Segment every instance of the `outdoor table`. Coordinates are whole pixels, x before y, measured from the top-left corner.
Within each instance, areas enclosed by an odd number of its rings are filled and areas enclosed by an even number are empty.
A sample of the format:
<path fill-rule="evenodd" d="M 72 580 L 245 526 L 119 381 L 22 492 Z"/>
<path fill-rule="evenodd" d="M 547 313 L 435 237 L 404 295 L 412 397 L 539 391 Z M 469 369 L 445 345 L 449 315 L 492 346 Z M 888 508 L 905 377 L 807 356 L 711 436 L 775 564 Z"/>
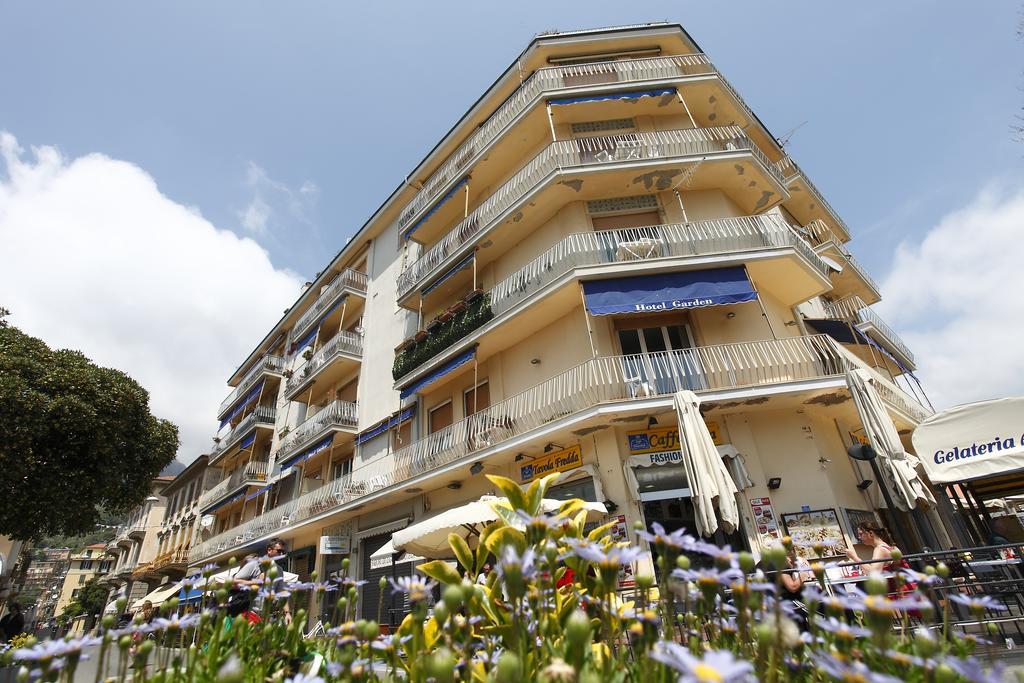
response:
<path fill-rule="evenodd" d="M 650 238 L 640 238 L 631 241 L 621 242 L 618 244 L 617 255 L 617 260 L 637 260 L 657 257 L 661 256 L 661 243 L 659 240 Z"/>

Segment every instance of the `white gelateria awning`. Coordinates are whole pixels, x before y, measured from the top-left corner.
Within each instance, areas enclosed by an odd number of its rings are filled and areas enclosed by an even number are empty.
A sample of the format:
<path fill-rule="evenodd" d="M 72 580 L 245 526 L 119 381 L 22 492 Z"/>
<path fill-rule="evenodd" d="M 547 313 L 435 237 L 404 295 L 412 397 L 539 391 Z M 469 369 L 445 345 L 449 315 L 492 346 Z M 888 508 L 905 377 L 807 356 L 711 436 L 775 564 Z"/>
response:
<path fill-rule="evenodd" d="M 988 476 L 1024 471 L 1024 397 L 1010 397 L 961 405 L 933 414 L 918 425 L 912 436 L 912 441 L 930 479 L 935 483 L 956 483 Z"/>
<path fill-rule="evenodd" d="M 176 581 L 171 581 L 167 583 L 159 586 L 148 594 L 138 599 L 130 606 L 133 611 L 140 610 L 147 600 L 151 602 L 154 608 L 159 607 L 164 601 L 177 594 L 181 586 L 180 582 Z"/>
<path fill-rule="evenodd" d="M 894 495 L 894 504 L 902 510 L 908 511 L 914 509 L 920 501 L 928 506 L 935 505 L 935 499 L 917 472 L 918 459 L 905 451 L 896 428 L 881 399 L 871 383 L 872 379 L 869 371 L 861 368 L 846 371 L 846 380 L 868 440 L 875 450 L 881 471 L 889 476 Z"/>
<path fill-rule="evenodd" d="M 726 533 L 730 533 L 738 527 L 739 513 L 736 501 L 737 488 L 727 468 L 699 411 L 700 399 L 691 391 L 685 390 L 676 393 L 673 400 L 679 427 L 681 451 L 696 515 L 696 529 L 701 536 L 711 536 L 721 526 Z"/>
<path fill-rule="evenodd" d="M 478 500 L 450 509 L 394 532 L 392 539 L 393 548 L 406 551 L 430 559 L 445 559 L 454 557 L 447 540 L 450 533 L 457 533 L 465 538 L 470 545 L 474 545 L 472 539 L 489 523 L 499 519 L 499 515 L 494 508 L 500 506 L 512 510 L 506 497 L 483 496 Z M 603 503 L 595 502 L 585 502 L 583 507 L 595 516 L 606 515 L 607 511 Z M 565 501 L 550 499 L 542 499 L 541 510 L 547 512 L 556 512 Z"/>
<path fill-rule="evenodd" d="M 410 563 L 420 563 L 426 560 L 424 558 L 407 552 L 402 555 L 403 551 L 396 549 L 393 544 L 393 540 L 388 540 L 382 547 L 370 555 L 371 570 L 395 564 Z M 401 554 L 401 556 L 395 559 L 395 554 Z"/>

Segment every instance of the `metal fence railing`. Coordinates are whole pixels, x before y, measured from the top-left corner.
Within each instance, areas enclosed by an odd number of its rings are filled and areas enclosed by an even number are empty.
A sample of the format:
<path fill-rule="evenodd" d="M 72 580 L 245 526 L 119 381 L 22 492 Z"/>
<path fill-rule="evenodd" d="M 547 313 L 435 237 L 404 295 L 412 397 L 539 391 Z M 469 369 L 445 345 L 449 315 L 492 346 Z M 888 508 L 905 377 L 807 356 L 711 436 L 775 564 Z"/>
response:
<path fill-rule="evenodd" d="M 268 473 L 268 461 L 254 460 L 237 469 L 199 498 L 199 507 L 203 508 L 217 501 L 245 482 L 258 482 L 265 481 Z"/>
<path fill-rule="evenodd" d="M 222 417 L 231 408 L 233 403 L 245 394 L 266 373 L 281 374 L 285 368 L 285 359 L 279 356 L 267 355 L 257 361 L 234 389 L 222 402 L 218 410 L 218 418 Z"/>
<path fill-rule="evenodd" d="M 293 326 L 290 334 L 292 339 L 299 339 L 316 323 L 322 313 L 328 310 L 347 290 L 359 292 L 365 295 L 368 284 L 368 274 L 346 268 L 337 275 L 331 282 L 326 285 L 313 303 L 299 318 Z"/>
<path fill-rule="evenodd" d="M 826 315 L 833 318 L 850 322 L 856 325 L 870 325 L 907 359 L 914 363 L 914 355 L 904 340 L 887 324 L 858 296 L 852 295 L 840 300 L 833 302 L 825 307 Z"/>
<path fill-rule="evenodd" d="M 786 184 L 790 183 L 798 177 L 802 178 L 810 192 L 818 203 L 826 209 L 836 222 L 849 236 L 850 230 L 837 211 L 831 206 L 824 196 L 791 157 L 787 155 L 780 160 L 775 164 L 780 173 L 785 177 Z"/>
<path fill-rule="evenodd" d="M 276 454 L 276 459 L 280 461 L 312 443 L 328 430 L 335 427 L 356 428 L 358 421 L 356 403 L 340 400 L 335 400 L 295 427 L 280 441 Z"/>
<path fill-rule="evenodd" d="M 340 354 L 346 354 L 361 357 L 363 346 L 363 336 L 342 329 L 319 348 L 304 365 L 295 368 L 292 376 L 287 382 L 285 388 L 285 395 L 291 397 L 309 381 L 313 378 L 318 371 L 327 366 Z"/>
<path fill-rule="evenodd" d="M 242 418 L 240 422 L 224 435 L 220 437 L 211 450 L 209 458 L 212 462 L 215 457 L 228 450 L 242 438 L 257 424 L 274 424 L 276 417 L 276 411 L 273 406 L 257 405 L 252 411 Z"/>

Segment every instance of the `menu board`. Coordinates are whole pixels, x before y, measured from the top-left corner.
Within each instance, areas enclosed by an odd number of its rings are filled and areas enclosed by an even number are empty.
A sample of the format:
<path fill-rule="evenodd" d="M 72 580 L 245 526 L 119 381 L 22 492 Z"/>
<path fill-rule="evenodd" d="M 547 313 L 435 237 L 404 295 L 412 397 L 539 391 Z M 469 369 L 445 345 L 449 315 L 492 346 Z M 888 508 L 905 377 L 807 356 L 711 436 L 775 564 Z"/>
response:
<path fill-rule="evenodd" d="M 778 522 L 770 498 L 766 497 L 749 499 L 754 519 L 754 524 L 757 532 L 760 545 L 762 548 L 781 542 L 781 535 L 779 531 Z"/>
<path fill-rule="evenodd" d="M 819 559 L 813 547 L 817 545 L 822 546 L 822 558 L 840 557 L 845 555 L 847 544 L 835 509 L 810 510 L 783 514 L 782 519 L 786 532 L 792 539 L 798 557 L 808 560 Z"/>
<path fill-rule="evenodd" d="M 628 530 L 625 515 L 619 515 L 610 518 L 609 520 L 614 522 L 609 534 L 612 539 L 615 543 L 629 541 Z M 620 589 L 635 587 L 634 565 L 630 564 L 621 566 L 618 577 L 618 585 Z"/>

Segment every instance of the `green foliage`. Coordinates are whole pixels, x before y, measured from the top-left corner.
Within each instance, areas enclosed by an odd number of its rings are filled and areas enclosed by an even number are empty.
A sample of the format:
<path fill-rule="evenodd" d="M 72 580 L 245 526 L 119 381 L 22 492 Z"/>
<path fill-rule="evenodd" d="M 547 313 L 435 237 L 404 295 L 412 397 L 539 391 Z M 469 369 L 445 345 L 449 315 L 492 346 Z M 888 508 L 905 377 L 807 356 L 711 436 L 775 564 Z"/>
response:
<path fill-rule="evenodd" d="M 116 527 L 124 524 L 126 517 L 122 515 L 114 515 L 101 509 L 98 511 L 99 517 L 98 526 L 93 530 L 80 534 L 71 535 L 59 534 L 44 537 L 37 542 L 39 546 L 45 548 L 66 548 L 77 549 L 99 543 L 105 543 L 113 539 L 116 535 Z"/>
<path fill-rule="evenodd" d="M 76 601 L 80 604 L 83 614 L 92 615 L 102 614 L 104 608 L 107 602 L 109 589 L 100 585 L 97 578 L 92 578 L 85 583 L 79 591 Z"/>
<path fill-rule="evenodd" d="M 153 479 L 173 458 L 179 442 L 176 426 L 149 413 L 149 395 L 136 381 L 120 371 L 97 366 L 78 351 L 50 349 L 45 343 L 9 325 L 0 326 L 0 464 L 0 534 L 26 540 L 57 534 L 80 534 L 94 531 L 100 516 L 98 506 L 115 514 L 126 512 L 146 499 Z"/>
<path fill-rule="evenodd" d="M 490 295 L 486 294 L 467 306 L 465 310 L 455 315 L 447 322 L 421 342 L 413 344 L 399 352 L 396 356 L 393 367 L 393 378 L 397 380 L 444 351 L 492 319 L 493 315 L 490 305 Z"/>

